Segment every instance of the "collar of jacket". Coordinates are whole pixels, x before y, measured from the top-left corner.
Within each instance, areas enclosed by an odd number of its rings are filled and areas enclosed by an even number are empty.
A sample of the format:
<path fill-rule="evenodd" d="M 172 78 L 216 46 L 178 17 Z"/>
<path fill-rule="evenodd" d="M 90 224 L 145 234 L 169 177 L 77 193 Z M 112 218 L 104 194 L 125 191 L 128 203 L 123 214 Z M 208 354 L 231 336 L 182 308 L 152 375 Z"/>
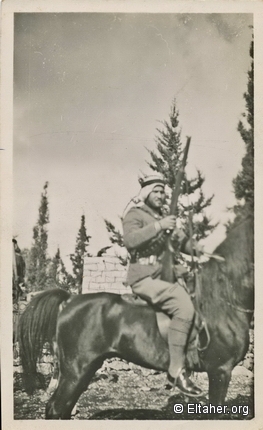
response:
<path fill-rule="evenodd" d="M 159 220 L 163 218 L 163 215 L 161 210 L 160 209 L 160 213 L 159 215 L 148 206 L 148 205 L 145 204 L 139 207 L 139 208 L 143 210 L 145 212 L 149 214 L 154 218 L 157 220 Z"/>

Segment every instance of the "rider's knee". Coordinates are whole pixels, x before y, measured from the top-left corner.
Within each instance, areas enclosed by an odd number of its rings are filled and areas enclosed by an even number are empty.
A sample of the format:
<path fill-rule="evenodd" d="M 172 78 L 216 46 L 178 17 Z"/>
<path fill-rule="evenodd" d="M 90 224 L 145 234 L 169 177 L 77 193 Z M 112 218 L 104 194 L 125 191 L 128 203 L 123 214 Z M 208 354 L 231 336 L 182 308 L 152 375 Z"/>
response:
<path fill-rule="evenodd" d="M 186 320 L 191 321 L 193 320 L 195 311 L 192 303 L 190 299 L 184 301 L 178 311 L 177 316 L 182 319 Z"/>
<path fill-rule="evenodd" d="M 175 315 L 180 318 L 188 321 L 192 321 L 194 317 L 195 312 L 193 304 L 189 295 L 185 290 L 183 290 L 180 295 L 181 296 L 177 297 L 178 302 L 178 306 Z"/>

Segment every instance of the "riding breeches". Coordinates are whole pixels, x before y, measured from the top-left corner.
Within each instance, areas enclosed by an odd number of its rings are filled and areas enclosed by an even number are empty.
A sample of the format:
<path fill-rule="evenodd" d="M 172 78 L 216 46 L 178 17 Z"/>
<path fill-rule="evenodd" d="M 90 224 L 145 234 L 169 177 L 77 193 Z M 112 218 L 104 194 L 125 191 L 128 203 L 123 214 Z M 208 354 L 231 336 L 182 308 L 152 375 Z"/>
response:
<path fill-rule="evenodd" d="M 132 286 L 132 289 L 134 293 L 157 307 L 170 316 L 170 318 L 176 317 L 188 321 L 192 321 L 194 314 L 194 308 L 189 295 L 186 291 L 184 287 L 177 282 L 173 284 L 163 281 L 157 278 L 153 280 L 150 276 L 139 281 Z"/>
<path fill-rule="evenodd" d="M 185 357 L 185 351 L 187 342 L 193 322 L 194 314 L 195 313 L 193 305 L 189 295 L 186 291 L 183 286 L 178 283 L 172 284 L 161 280 L 157 278 L 153 280 L 150 276 L 135 283 L 132 287 L 133 293 L 146 300 L 170 316 L 171 320 L 168 335 L 168 340 L 170 356 L 169 374 L 176 379 L 180 371 L 184 367 Z"/>

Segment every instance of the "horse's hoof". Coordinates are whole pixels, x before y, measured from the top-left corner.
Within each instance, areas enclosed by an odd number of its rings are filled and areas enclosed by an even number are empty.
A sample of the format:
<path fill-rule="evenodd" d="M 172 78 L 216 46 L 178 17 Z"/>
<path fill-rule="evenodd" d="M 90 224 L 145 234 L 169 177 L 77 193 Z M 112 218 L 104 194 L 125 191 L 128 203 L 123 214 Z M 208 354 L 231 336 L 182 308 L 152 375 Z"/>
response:
<path fill-rule="evenodd" d="M 71 415 L 73 417 L 78 414 L 79 410 L 78 412 L 77 406 L 76 404 L 72 410 Z"/>

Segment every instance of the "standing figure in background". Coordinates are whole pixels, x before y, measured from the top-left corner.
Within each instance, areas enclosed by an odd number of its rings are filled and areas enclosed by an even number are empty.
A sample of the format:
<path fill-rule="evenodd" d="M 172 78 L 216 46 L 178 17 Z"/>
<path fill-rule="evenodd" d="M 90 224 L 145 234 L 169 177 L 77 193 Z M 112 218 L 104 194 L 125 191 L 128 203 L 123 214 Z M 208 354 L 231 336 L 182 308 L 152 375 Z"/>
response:
<path fill-rule="evenodd" d="M 13 247 L 13 268 L 12 285 L 13 303 L 17 303 L 19 299 L 23 294 L 23 290 L 25 274 L 25 268 L 26 268 L 24 259 L 22 256 L 21 251 L 17 243 L 16 239 L 12 239 Z"/>

